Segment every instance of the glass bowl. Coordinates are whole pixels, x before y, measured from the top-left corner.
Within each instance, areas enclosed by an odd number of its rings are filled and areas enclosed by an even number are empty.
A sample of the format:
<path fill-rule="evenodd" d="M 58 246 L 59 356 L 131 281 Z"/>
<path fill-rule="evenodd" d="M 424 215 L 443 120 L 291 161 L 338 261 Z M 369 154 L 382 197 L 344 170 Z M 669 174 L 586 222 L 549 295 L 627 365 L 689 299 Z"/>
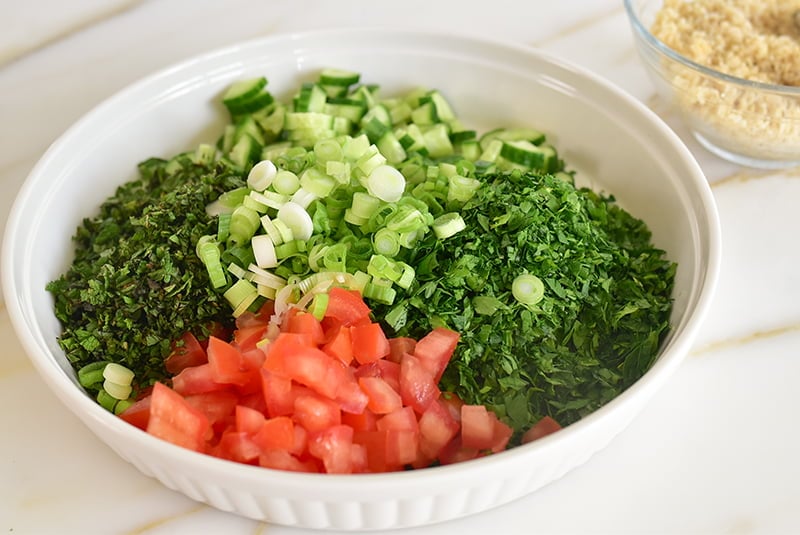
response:
<path fill-rule="evenodd" d="M 631 25 L 636 48 L 660 96 L 676 110 L 699 143 L 716 155 L 740 165 L 761 168 L 784 168 L 800 165 L 800 87 L 757 82 L 726 74 L 698 63 L 676 52 L 651 33 L 653 22 L 664 4 L 664 0 L 625 0 L 625 6 Z"/>

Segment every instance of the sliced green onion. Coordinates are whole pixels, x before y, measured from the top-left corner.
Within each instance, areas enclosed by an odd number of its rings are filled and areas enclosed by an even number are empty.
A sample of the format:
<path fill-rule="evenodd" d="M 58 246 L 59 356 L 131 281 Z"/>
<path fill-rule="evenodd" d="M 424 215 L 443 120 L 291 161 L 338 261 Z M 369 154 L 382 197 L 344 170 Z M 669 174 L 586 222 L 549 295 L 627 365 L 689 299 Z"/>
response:
<path fill-rule="evenodd" d="M 231 214 L 225 213 L 218 215 L 217 241 L 221 242 L 225 242 L 228 238 L 230 234 L 230 226 Z"/>
<path fill-rule="evenodd" d="M 246 278 L 247 272 L 244 268 L 239 265 L 232 262 L 228 265 L 227 270 L 238 279 Z"/>
<path fill-rule="evenodd" d="M 396 296 L 396 291 L 391 286 L 391 281 L 386 280 L 382 280 L 379 278 L 373 277 L 371 281 L 365 285 L 363 292 L 362 291 L 364 298 L 374 300 L 381 303 L 389 305 L 393 303 Z"/>
<path fill-rule="evenodd" d="M 345 244 L 339 243 L 328 247 L 325 251 L 323 258 L 323 264 L 327 270 L 337 272 L 345 272 L 346 270 L 347 248 Z"/>
<path fill-rule="evenodd" d="M 257 288 L 246 279 L 242 278 L 233 284 L 229 289 L 225 291 L 223 295 L 234 310 L 233 316 L 237 317 L 246 311 L 249 306 L 253 303 L 258 296 Z"/>
<path fill-rule="evenodd" d="M 273 180 L 272 187 L 274 191 L 280 194 L 290 196 L 296 193 L 300 186 L 300 181 L 296 174 L 287 170 L 279 170 Z"/>
<path fill-rule="evenodd" d="M 350 208 L 353 215 L 366 220 L 374 213 L 377 211 L 381 203 L 381 200 L 370 194 L 358 191 L 352 195 L 352 203 Z"/>
<path fill-rule="evenodd" d="M 517 276 L 512 283 L 512 294 L 517 301 L 525 305 L 533 305 L 539 302 L 544 296 L 544 283 L 536 276 L 528 273 L 524 273 Z"/>
<path fill-rule="evenodd" d="M 111 362 L 103 368 L 103 377 L 107 380 L 120 385 L 130 385 L 134 377 L 134 372 L 129 369 L 128 368 L 117 363 Z M 118 399 L 124 399 L 123 397 Z"/>
<path fill-rule="evenodd" d="M 270 287 L 277 290 L 288 284 L 286 280 L 263 269 L 252 263 L 247 269 L 253 274 L 251 281 L 263 286 Z"/>
<path fill-rule="evenodd" d="M 280 236 L 280 243 L 276 243 L 276 245 L 280 245 L 282 243 L 293 241 L 295 238 L 294 234 L 291 228 L 283 221 L 279 219 L 274 219 L 272 222 L 275 228 L 278 232 Z"/>
<path fill-rule="evenodd" d="M 396 232 L 387 228 L 382 228 L 373 234 L 372 240 L 373 248 L 377 254 L 393 257 L 399 253 L 401 247 L 400 242 L 400 235 Z"/>
<path fill-rule="evenodd" d="M 313 194 L 318 198 L 327 197 L 337 185 L 337 181 L 317 168 L 315 167 L 310 167 L 303 172 L 300 176 L 300 186 L 306 191 Z"/>
<path fill-rule="evenodd" d="M 115 415 L 119 415 L 133 405 L 135 401 L 128 399 L 124 399 L 118 401 L 115 406 L 113 411 Z"/>
<path fill-rule="evenodd" d="M 212 287 L 219 288 L 227 284 L 227 280 L 221 262 L 221 251 L 219 245 L 212 236 L 207 235 L 200 238 L 196 246 L 196 253 L 205 266 L 209 276 Z"/>
<path fill-rule="evenodd" d="M 282 236 L 279 230 L 275 225 L 273 221 L 268 215 L 263 215 L 260 219 L 262 227 L 273 242 L 274 245 L 280 245 L 284 241 Z"/>
<path fill-rule="evenodd" d="M 261 193 L 252 190 L 249 195 L 250 197 L 267 207 L 272 208 L 277 210 L 284 204 L 290 200 L 290 196 L 268 190 Z"/>
<path fill-rule="evenodd" d="M 109 395 L 117 400 L 123 400 L 128 398 L 132 392 L 132 386 L 129 384 L 119 384 L 112 381 L 106 379 L 103 384 L 103 388 Z"/>
<path fill-rule="evenodd" d="M 300 205 L 304 208 L 308 208 L 313 201 L 317 200 L 319 196 L 312 192 L 307 190 L 301 186 L 291 197 L 291 201 L 296 203 Z"/>
<path fill-rule="evenodd" d="M 402 173 L 394 167 L 387 165 L 382 165 L 375 168 L 368 174 L 367 181 L 367 188 L 370 194 L 386 202 L 395 202 L 399 200 L 405 190 L 405 178 Z"/>
<path fill-rule="evenodd" d="M 99 404 L 108 411 L 113 413 L 117 404 L 119 400 L 110 395 L 106 390 L 102 389 L 98 391 L 96 399 Z"/>
<path fill-rule="evenodd" d="M 343 157 L 343 151 L 341 145 L 333 139 L 328 139 L 324 140 L 321 140 L 315 143 L 313 150 L 319 163 L 325 163 L 333 161 L 341 161 Z"/>
<path fill-rule="evenodd" d="M 80 385 L 85 388 L 88 388 L 96 386 L 104 380 L 103 372 L 105 368 L 110 362 L 104 361 L 98 361 L 86 365 L 80 368 L 77 373 L 78 380 Z"/>
<path fill-rule="evenodd" d="M 277 169 L 274 163 L 269 160 L 262 160 L 253 166 L 248 174 L 247 180 L 247 184 L 251 189 L 262 192 L 270 186 L 275 178 L 277 173 Z"/>
<path fill-rule="evenodd" d="M 283 222 L 289 228 L 290 228 L 295 239 L 304 240 L 308 240 L 314 232 L 314 226 L 311 217 L 303 206 L 291 201 L 285 204 L 279 209 L 277 214 L 278 220 Z"/>
<path fill-rule="evenodd" d="M 462 176 L 457 174 L 449 177 L 448 180 L 448 188 L 447 197 L 448 201 L 455 201 L 464 203 L 472 198 L 481 185 L 479 180 Z"/>
<path fill-rule="evenodd" d="M 439 216 L 434 221 L 432 227 L 438 239 L 443 239 L 448 238 L 465 229 L 466 225 L 461 215 L 455 212 L 450 212 Z"/>
<path fill-rule="evenodd" d="M 346 185 L 350 183 L 351 177 L 351 167 L 349 162 L 333 160 L 326 162 L 325 172 L 336 180 L 339 184 Z"/>
<path fill-rule="evenodd" d="M 242 206 L 238 206 L 231 215 L 230 228 L 231 239 L 237 244 L 242 244 L 248 242 L 255 232 L 260 224 L 260 215 L 255 210 Z"/>
<path fill-rule="evenodd" d="M 309 308 L 309 311 L 316 319 L 321 321 L 324 317 L 328 305 L 329 299 L 328 293 L 317 293 L 314 297 Z"/>
<path fill-rule="evenodd" d="M 273 268 L 278 266 L 278 259 L 276 253 L 276 248 L 270 236 L 265 234 L 255 235 L 251 240 L 251 246 L 253 250 L 256 265 L 261 268 Z"/>

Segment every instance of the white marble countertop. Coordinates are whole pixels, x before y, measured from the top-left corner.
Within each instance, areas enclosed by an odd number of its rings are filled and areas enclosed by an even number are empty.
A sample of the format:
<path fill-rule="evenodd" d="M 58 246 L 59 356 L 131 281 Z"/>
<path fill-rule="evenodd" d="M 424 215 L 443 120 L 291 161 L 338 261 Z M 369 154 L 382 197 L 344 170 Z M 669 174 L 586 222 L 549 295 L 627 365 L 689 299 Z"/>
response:
<path fill-rule="evenodd" d="M 719 208 L 723 231 L 723 265 L 718 291 L 707 320 L 688 359 L 628 429 L 589 462 L 533 495 L 480 515 L 422 529 L 413 533 L 716 533 L 721 534 L 800 533 L 800 438 L 793 381 L 800 376 L 799 232 L 800 173 L 751 171 L 725 163 L 700 148 L 657 98 L 637 58 L 621 0 L 497 0 L 493 2 L 426 1 L 384 2 L 300 0 L 233 0 L 229 2 L 165 0 L 33 0 L 13 3 L 3 0 L 0 7 L 0 232 L 17 189 L 43 151 L 75 120 L 105 98 L 146 74 L 191 56 L 238 41 L 271 34 L 327 27 L 370 25 L 431 29 L 504 39 L 540 48 L 586 67 L 617 84 L 658 112 L 683 138 L 706 172 Z M 48 391 L 23 352 L 4 308 L 0 307 L 0 534 L 76 533 L 143 534 L 299 534 L 305 531 L 260 523 L 215 510 L 169 490 L 136 471 L 101 443 Z"/>

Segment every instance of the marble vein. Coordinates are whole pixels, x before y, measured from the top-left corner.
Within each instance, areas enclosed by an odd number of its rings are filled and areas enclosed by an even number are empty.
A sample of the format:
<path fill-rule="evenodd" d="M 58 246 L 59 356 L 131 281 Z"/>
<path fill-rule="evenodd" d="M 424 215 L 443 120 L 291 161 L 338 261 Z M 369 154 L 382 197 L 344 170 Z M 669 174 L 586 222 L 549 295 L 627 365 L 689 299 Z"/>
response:
<path fill-rule="evenodd" d="M 571 25 L 563 27 L 562 29 L 555 33 L 542 38 L 527 42 L 530 46 L 541 47 L 578 33 L 587 29 L 606 20 L 620 15 L 625 9 L 621 7 L 616 7 L 597 16 L 585 18 Z"/>

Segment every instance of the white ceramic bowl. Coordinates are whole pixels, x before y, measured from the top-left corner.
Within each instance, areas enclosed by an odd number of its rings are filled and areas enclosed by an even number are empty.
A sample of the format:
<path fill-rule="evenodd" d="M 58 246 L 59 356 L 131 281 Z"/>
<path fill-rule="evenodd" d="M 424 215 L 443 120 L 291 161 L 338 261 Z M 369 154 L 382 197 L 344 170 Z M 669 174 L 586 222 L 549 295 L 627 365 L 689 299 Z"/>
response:
<path fill-rule="evenodd" d="M 6 305 L 21 341 L 44 380 L 70 410 L 117 453 L 144 473 L 196 500 L 249 517 L 286 525 L 347 530 L 418 526 L 476 513 L 521 497 L 566 474 L 602 448 L 628 424 L 677 367 L 691 347 L 715 287 L 720 257 L 720 236 L 715 206 L 706 179 L 686 148 L 658 118 L 637 101 L 589 73 L 527 48 L 454 36 L 386 31 L 359 30 L 296 34 L 249 42 L 198 57 L 151 76 L 104 102 L 74 125 L 50 148 L 30 174 L 14 205 L 5 236 L 2 269 Z M 359 71 L 367 81 L 380 83 L 386 93 L 424 85 L 442 90 L 468 125 L 481 129 L 502 125 L 529 125 L 545 130 L 566 161 L 593 185 L 615 194 L 622 205 L 649 224 L 655 243 L 679 264 L 674 292 L 673 328 L 653 368 L 627 391 L 593 414 L 549 437 L 502 453 L 466 463 L 384 475 L 346 476 L 290 473 L 239 465 L 182 449 L 143 433 L 102 409 L 77 386 L 75 376 L 56 340 L 60 331 L 45 284 L 67 269 L 72 253 L 71 236 L 83 217 L 91 215 L 118 184 L 135 177 L 136 163 L 153 154 L 166 157 L 204 141 L 215 140 L 225 116 L 217 103 L 220 92 L 233 80 L 263 74 L 269 78 L 271 91 L 283 97 L 327 65 Z"/>

